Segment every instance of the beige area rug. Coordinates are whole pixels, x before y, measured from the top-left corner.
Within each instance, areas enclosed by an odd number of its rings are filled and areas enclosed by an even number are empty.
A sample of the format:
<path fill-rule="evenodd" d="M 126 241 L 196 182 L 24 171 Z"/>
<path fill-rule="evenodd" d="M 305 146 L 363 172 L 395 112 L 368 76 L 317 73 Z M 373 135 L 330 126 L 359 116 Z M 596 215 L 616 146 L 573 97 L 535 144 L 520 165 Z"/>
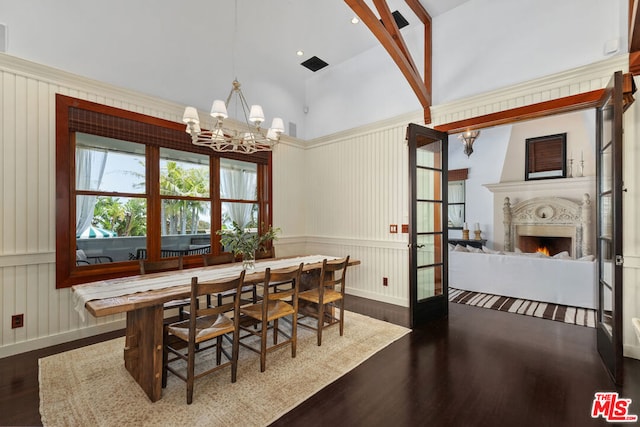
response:
<path fill-rule="evenodd" d="M 152 403 L 124 367 L 123 355 L 124 337 L 39 359 L 40 412 L 43 426 L 121 426 L 125 425 L 146 426 L 172 425 L 215 426 L 264 426 L 275 420 L 322 388 L 354 368 L 380 350 L 409 332 L 406 328 L 346 311 L 344 336 L 340 337 L 337 325 L 324 331 L 322 347 L 316 345 L 315 331 L 302 327 L 298 327 L 298 348 L 296 358 L 292 358 L 289 345 L 267 355 L 267 367 L 264 373 L 259 372 L 259 354 L 241 348 L 237 382 L 230 383 L 230 369 L 224 369 L 195 381 L 193 404 L 186 405 L 186 384 L 169 373 L 167 388 L 163 389 L 162 400 Z"/>

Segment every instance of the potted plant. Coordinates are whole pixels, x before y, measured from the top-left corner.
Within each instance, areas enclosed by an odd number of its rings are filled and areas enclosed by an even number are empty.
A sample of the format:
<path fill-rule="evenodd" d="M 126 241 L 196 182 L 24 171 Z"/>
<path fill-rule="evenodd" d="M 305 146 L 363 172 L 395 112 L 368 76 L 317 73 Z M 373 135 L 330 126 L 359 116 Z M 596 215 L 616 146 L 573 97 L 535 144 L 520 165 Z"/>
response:
<path fill-rule="evenodd" d="M 243 268 L 247 270 L 253 270 L 255 267 L 255 255 L 258 250 L 264 249 L 268 242 L 277 239 L 276 234 L 281 231 L 279 228 L 268 227 L 261 235 L 254 222 L 249 223 L 244 227 L 239 226 L 234 220 L 230 229 L 223 229 L 216 232 L 221 238 L 221 243 L 225 249 L 230 250 L 235 256 L 242 255 Z"/>

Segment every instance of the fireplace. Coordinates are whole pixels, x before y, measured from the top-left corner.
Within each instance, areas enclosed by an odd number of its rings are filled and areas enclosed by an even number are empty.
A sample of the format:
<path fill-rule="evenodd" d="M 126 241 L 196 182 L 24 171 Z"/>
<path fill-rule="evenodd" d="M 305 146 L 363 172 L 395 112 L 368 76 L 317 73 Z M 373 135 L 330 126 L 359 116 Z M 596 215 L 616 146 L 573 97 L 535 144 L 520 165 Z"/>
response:
<path fill-rule="evenodd" d="M 578 204 L 570 200 L 554 197 L 543 197 L 526 200 L 511 206 L 510 199 L 506 196 L 503 209 L 505 232 L 505 250 L 513 251 L 517 248 L 524 252 L 537 252 L 539 247 L 546 246 L 551 256 L 566 250 L 572 258 L 579 258 L 591 254 L 590 239 L 590 222 L 591 208 L 588 194 L 584 194 L 582 204 Z"/>
<path fill-rule="evenodd" d="M 524 252 L 530 253 L 537 252 L 541 252 L 547 255 L 552 256 L 566 251 L 572 257 L 572 239 L 567 237 L 551 237 L 529 236 L 520 236 L 518 247 Z"/>

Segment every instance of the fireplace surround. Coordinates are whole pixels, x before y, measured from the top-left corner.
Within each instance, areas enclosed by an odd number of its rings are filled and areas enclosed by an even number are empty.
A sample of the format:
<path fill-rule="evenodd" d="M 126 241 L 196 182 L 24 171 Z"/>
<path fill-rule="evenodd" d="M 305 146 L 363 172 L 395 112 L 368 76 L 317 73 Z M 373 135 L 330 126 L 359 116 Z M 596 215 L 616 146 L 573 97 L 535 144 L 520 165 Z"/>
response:
<path fill-rule="evenodd" d="M 553 248 L 550 252 L 560 252 L 566 250 L 572 258 L 580 258 L 592 254 L 591 243 L 591 204 L 589 194 L 585 193 L 582 197 L 582 203 L 579 204 L 567 199 L 556 197 L 538 197 L 522 201 L 512 206 L 509 197 L 505 197 L 503 207 L 504 247 L 506 251 L 514 251 L 518 249 L 528 252 L 536 252 L 531 249 L 534 244 L 544 242 Z"/>

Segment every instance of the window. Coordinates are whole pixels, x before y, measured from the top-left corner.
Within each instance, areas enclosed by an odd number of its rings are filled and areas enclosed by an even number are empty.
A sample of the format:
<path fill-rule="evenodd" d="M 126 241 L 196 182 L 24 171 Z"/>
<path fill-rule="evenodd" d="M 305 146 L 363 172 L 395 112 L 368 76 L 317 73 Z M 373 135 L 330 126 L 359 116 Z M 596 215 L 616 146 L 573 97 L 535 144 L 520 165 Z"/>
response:
<path fill-rule="evenodd" d="M 563 178 L 567 176 L 566 165 L 566 133 L 558 134 L 526 139 L 525 174 L 525 180 Z M 570 178 L 573 171 L 569 170 Z"/>
<path fill-rule="evenodd" d="M 465 181 L 468 175 L 468 169 L 448 170 L 448 229 L 462 229 L 465 221 Z"/>
<path fill-rule="evenodd" d="M 185 267 L 201 265 L 201 253 L 218 253 L 222 250 L 216 231 L 229 225 L 231 221 L 270 225 L 270 153 L 221 155 L 207 148 L 194 146 L 180 124 L 57 94 L 56 101 L 57 122 L 56 137 L 56 264 L 58 288 L 101 279 L 139 274 L 138 260 L 185 256 Z"/>

